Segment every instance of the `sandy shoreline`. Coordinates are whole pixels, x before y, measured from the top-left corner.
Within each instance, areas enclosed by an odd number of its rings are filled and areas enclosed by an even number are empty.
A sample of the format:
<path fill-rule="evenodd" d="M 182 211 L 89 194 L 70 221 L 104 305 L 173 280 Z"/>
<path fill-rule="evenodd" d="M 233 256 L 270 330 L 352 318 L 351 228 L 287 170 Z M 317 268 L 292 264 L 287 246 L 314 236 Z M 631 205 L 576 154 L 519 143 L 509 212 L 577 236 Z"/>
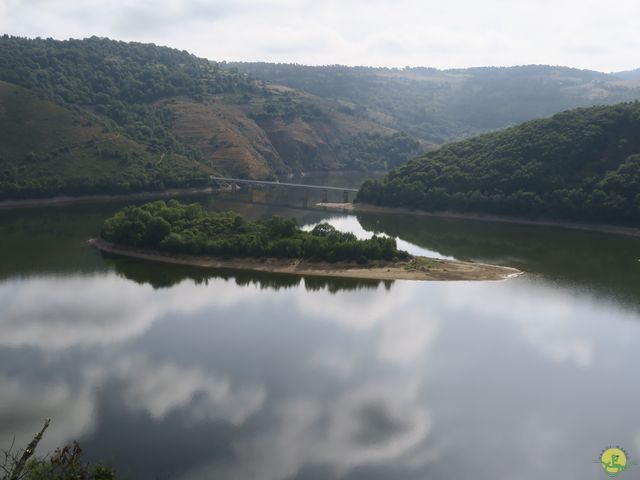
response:
<path fill-rule="evenodd" d="M 173 264 L 216 269 L 230 269 L 316 276 L 382 280 L 432 280 L 436 281 L 451 280 L 501 280 L 517 276 L 522 273 L 514 268 L 476 263 L 416 257 L 415 261 L 392 262 L 372 261 L 367 267 L 348 262 L 327 263 L 302 260 L 242 258 L 222 259 L 218 257 L 171 254 L 113 244 L 100 239 L 90 239 L 89 244 L 103 252 L 114 255 Z"/>
<path fill-rule="evenodd" d="M 317 203 L 316 206 L 329 210 L 333 210 L 345 213 L 376 213 L 399 214 L 435 217 L 452 218 L 493 222 L 538 226 L 546 226 L 564 228 L 576 230 L 640 237 L 640 228 L 627 227 L 608 225 L 575 223 L 549 220 L 531 220 L 523 218 L 493 215 L 471 214 L 452 212 L 429 212 L 421 210 L 411 210 L 406 208 L 394 207 L 384 207 L 370 204 L 360 203 Z"/>

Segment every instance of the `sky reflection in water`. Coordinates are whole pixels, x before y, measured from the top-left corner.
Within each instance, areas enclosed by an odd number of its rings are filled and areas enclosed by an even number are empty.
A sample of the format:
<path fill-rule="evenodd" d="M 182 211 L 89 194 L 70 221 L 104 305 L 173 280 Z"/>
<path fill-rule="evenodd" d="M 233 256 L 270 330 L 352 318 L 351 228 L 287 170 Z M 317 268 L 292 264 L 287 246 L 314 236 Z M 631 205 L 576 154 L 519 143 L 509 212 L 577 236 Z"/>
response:
<path fill-rule="evenodd" d="M 145 265 L 148 279 L 136 269 L 136 262 L 104 259 L 93 272 L 10 276 L 0 283 L 0 446 L 28 439 L 46 416 L 54 420 L 42 447 L 48 450 L 67 440 L 78 439 L 90 456 L 112 462 L 126 476 L 142 478 L 230 478 L 235 479 L 328 478 L 599 478 L 603 473 L 591 462 L 607 443 L 623 444 L 633 458 L 640 455 L 640 427 L 632 415 L 640 399 L 638 386 L 633 381 L 640 336 L 637 308 L 579 286 L 548 280 L 540 273 L 505 282 L 412 282 L 335 284 L 322 280 L 263 275 L 179 273 L 172 281 L 154 282 L 160 271 L 178 272 L 170 267 Z"/>

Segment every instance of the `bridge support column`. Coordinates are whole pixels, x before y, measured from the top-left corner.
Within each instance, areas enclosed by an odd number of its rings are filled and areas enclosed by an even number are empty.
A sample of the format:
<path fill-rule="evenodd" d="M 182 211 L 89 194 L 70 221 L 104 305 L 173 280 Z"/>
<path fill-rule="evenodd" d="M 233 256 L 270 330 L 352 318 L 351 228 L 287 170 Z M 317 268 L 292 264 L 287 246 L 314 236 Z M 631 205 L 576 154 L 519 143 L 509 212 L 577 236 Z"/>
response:
<path fill-rule="evenodd" d="M 306 209 L 308 208 L 308 204 L 309 196 L 308 192 L 305 188 L 303 195 L 302 208 Z"/>
<path fill-rule="evenodd" d="M 322 202 L 324 203 L 328 203 L 328 190 L 324 189 L 326 190 L 323 190 L 322 198 Z"/>
<path fill-rule="evenodd" d="M 344 203 L 348 203 L 349 201 L 349 193 L 348 191 L 344 191 L 343 194 L 343 201 Z"/>
<path fill-rule="evenodd" d="M 232 183 L 232 192 L 235 193 L 237 192 L 238 186 L 236 183 Z"/>
<path fill-rule="evenodd" d="M 253 185 L 249 184 L 248 185 L 248 201 L 251 203 L 255 202 L 254 201 L 254 190 Z"/>

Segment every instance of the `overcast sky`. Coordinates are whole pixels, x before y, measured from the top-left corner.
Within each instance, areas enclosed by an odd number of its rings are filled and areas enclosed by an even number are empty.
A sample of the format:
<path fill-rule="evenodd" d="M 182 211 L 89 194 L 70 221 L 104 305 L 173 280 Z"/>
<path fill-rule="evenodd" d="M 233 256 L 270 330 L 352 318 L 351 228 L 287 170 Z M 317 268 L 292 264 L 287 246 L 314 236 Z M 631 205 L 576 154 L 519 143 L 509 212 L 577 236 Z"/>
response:
<path fill-rule="evenodd" d="M 431 66 L 439 68 L 497 65 L 538 64 L 564 65 L 606 71 L 640 68 L 640 0 L 341 0 L 0 0 L 0 30 L 4 33 L 31 37 L 80 38 L 95 35 L 117 39 L 149 42 L 184 49 L 209 59 L 384 66 Z"/>

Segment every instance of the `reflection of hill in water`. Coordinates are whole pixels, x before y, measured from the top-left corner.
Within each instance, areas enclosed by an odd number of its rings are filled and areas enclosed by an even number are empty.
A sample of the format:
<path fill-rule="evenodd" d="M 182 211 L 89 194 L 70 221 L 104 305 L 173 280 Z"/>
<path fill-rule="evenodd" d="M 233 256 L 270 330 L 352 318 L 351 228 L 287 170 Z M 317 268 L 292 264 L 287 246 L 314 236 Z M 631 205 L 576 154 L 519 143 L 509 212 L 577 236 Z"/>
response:
<path fill-rule="evenodd" d="M 241 270 L 209 269 L 157 263 L 133 259 L 126 259 L 103 254 L 107 262 L 114 267 L 117 274 L 139 284 L 149 284 L 155 289 L 168 288 L 190 279 L 197 284 L 206 284 L 211 279 L 233 280 L 238 286 L 247 286 L 254 285 L 262 289 L 280 290 L 300 286 L 304 277 L 304 286 L 307 291 L 316 291 L 325 289 L 331 293 L 364 289 L 376 289 L 382 283 L 388 291 L 391 287 L 392 281 L 302 276 L 277 273 L 258 272 Z"/>
<path fill-rule="evenodd" d="M 540 274 L 549 279 L 582 287 L 594 288 L 610 296 L 620 296 L 633 303 L 640 303 L 640 239 L 623 236 L 556 228 L 478 221 L 402 215 L 359 215 L 358 220 L 364 229 L 386 233 L 439 253 L 464 260 L 470 260 L 516 267 L 528 273 Z"/>
<path fill-rule="evenodd" d="M 17 275 L 21 276 L 41 273 L 52 274 L 90 273 L 104 270 L 100 256 L 86 245 L 86 240 L 97 235 L 102 221 L 121 205 L 111 204 L 109 205 L 88 205 L 62 208 L 30 209 L 0 212 L 0 235 L 2 247 L 0 251 L 0 279 Z"/>

